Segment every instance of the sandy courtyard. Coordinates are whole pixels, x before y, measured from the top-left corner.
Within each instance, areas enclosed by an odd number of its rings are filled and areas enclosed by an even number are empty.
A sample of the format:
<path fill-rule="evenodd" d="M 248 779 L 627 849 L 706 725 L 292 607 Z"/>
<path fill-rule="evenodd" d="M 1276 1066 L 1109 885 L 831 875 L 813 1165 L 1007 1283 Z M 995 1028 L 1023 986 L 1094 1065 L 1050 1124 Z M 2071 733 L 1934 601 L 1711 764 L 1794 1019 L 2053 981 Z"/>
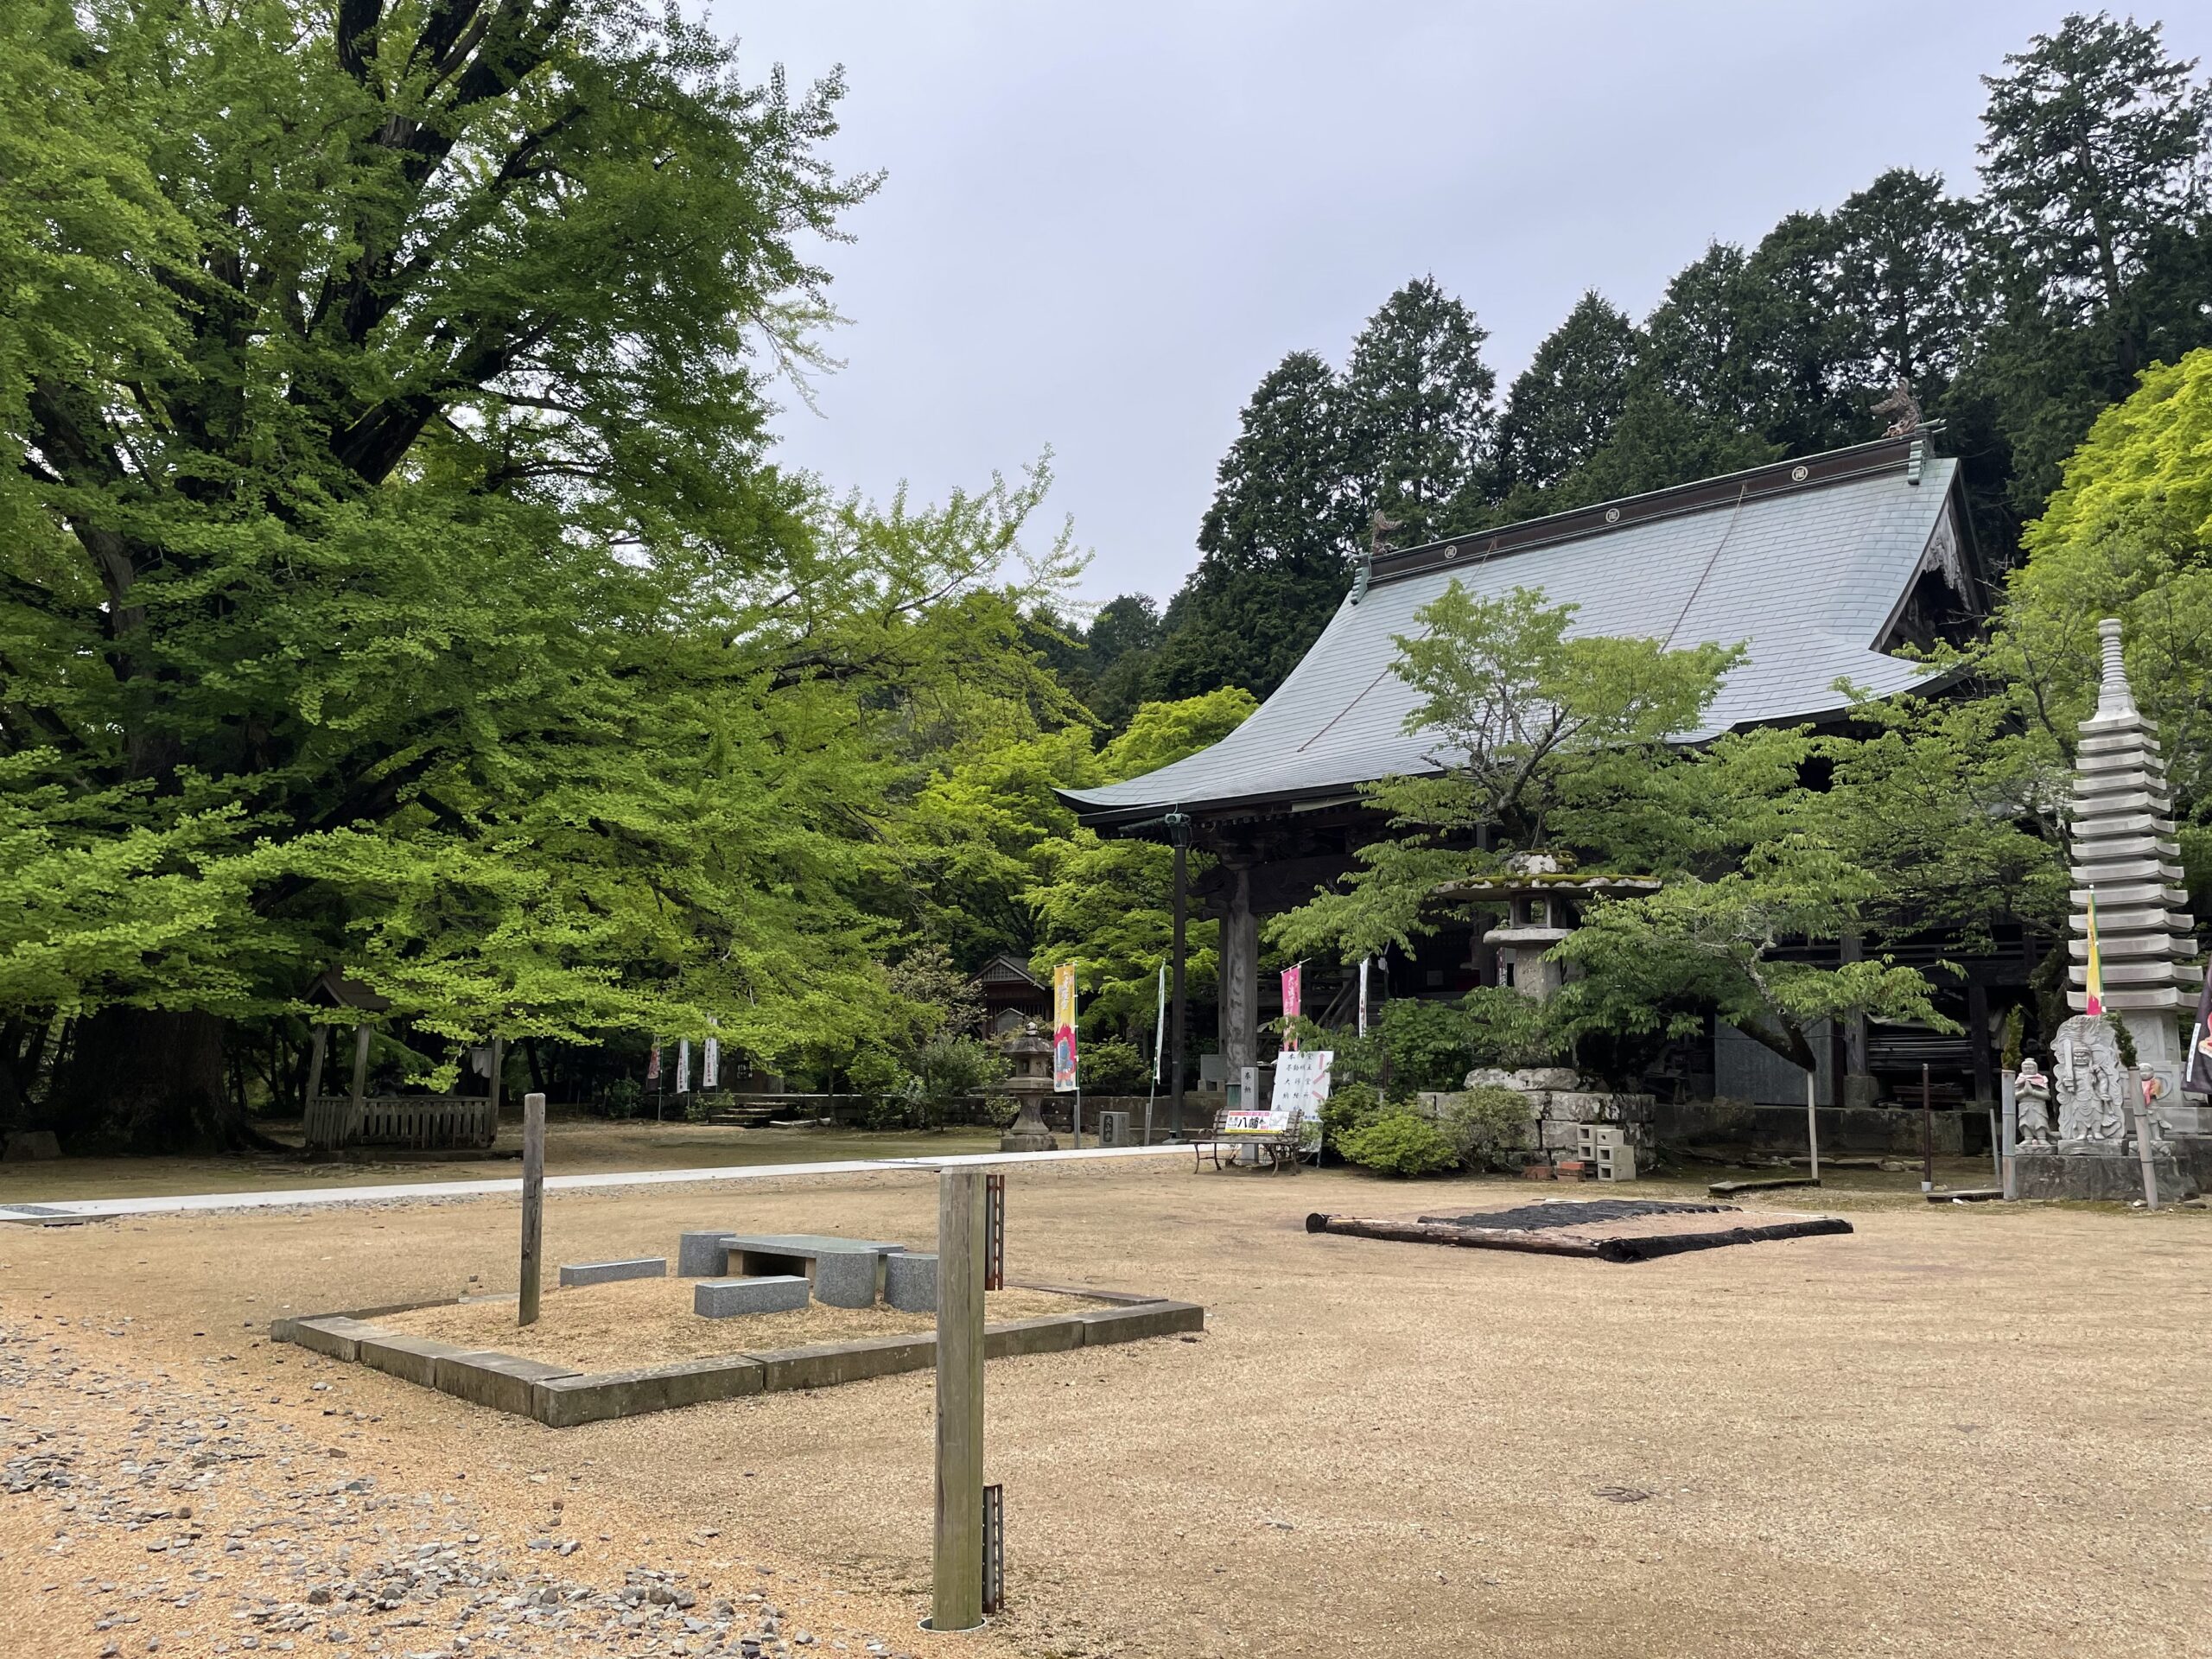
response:
<path fill-rule="evenodd" d="M 923 1637 L 931 1484 L 927 1373 L 554 1432 L 264 1340 L 271 1317 L 512 1287 L 516 1205 L 504 1199 L 0 1231 L 0 1603 L 11 1653 L 287 1651 L 414 1653 L 962 1653 L 1052 1656 L 2197 1654 L 2212 1645 L 2212 1378 L 2202 1354 L 2212 1287 L 2212 1214 L 1923 1205 L 1916 1196 L 1784 1195 L 1851 1216 L 1858 1232 L 1617 1265 L 1306 1235 L 1309 1209 L 1408 1215 L 1516 1199 L 1528 1187 L 1471 1180 L 1395 1186 L 1332 1171 L 1287 1178 L 1206 1173 L 1170 1160 L 1016 1170 L 1009 1178 L 1009 1268 L 1014 1276 L 1173 1294 L 1208 1306 L 1206 1335 L 992 1363 L 987 1475 L 1007 1487 L 1008 1615 L 983 1637 Z M 549 1261 L 669 1253 L 684 1227 L 836 1231 L 926 1243 L 936 1212 L 927 1175 L 889 1173 L 554 1197 L 547 1214 Z M 385 1611 L 310 1601 L 324 1580 L 362 1580 L 415 1538 L 448 1550 L 448 1579 Z M 229 1453 L 178 1516 L 180 1478 L 149 1476 L 146 1444 L 188 1444 L 219 1414 Z M 649 1583 L 697 1601 L 691 1631 L 662 1611 Z M 457 1596 L 482 1579 L 466 1647 L 453 1642 Z M 36 1472 L 69 1446 L 66 1483 Z"/>

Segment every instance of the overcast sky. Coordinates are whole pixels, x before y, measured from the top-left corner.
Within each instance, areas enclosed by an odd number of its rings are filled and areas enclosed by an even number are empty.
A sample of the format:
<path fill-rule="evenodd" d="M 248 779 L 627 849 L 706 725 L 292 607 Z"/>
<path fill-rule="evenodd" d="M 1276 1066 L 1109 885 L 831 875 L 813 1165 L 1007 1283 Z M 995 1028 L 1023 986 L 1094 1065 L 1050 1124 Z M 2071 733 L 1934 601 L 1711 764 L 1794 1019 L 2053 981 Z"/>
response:
<path fill-rule="evenodd" d="M 712 0 L 715 26 L 738 35 L 754 73 L 779 60 L 799 82 L 842 63 L 849 85 L 832 158 L 849 170 L 885 169 L 882 189 L 848 220 L 856 242 L 827 250 L 836 305 L 849 321 L 828 342 L 845 366 L 819 384 L 814 411 L 790 396 L 780 423 L 785 461 L 880 498 L 904 480 L 923 499 L 1017 469 L 1050 445 L 1058 479 L 1050 506 L 1095 553 L 1084 594 L 1172 594 L 1196 560 L 1193 538 L 1241 406 L 1262 375 L 1291 349 L 1314 348 L 1338 364 L 1363 318 L 1408 276 L 1431 273 L 1477 311 L 1502 390 L 1586 287 L 1641 316 L 1713 238 L 1753 242 L 1787 211 L 1831 206 L 1892 164 L 1934 169 L 1971 189 L 1984 74 L 2063 16 L 2066 6 L 1974 0 L 1857 0 L 1857 3 L 1462 3 L 1215 0 L 1105 4 L 798 0 L 775 6 Z M 2168 49 L 2193 56 L 2212 48 L 2212 8 L 2171 8 Z"/>

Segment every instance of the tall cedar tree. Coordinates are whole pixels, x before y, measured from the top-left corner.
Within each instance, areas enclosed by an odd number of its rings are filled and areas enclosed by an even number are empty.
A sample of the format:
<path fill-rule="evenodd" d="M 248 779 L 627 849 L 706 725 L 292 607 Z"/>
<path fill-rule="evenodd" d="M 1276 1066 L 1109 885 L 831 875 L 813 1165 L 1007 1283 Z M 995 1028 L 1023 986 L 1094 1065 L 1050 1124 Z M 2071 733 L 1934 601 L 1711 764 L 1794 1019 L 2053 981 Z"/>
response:
<path fill-rule="evenodd" d="M 2206 166 L 2212 129 L 2212 85 L 2191 83 L 2195 64 L 2166 55 L 2159 27 L 2075 14 L 2006 60 L 2010 73 L 1988 78 L 1981 169 L 1986 207 L 1985 277 L 1999 319 L 1973 378 L 2012 453 L 2011 505 L 2025 518 L 2058 484 L 2060 467 L 2103 406 L 2126 396 L 2141 370 L 2212 340 L 2212 224 L 2208 224 Z"/>
<path fill-rule="evenodd" d="M 1200 526 L 1198 566 L 1166 609 L 1165 641 L 1151 667 L 1147 696 L 1173 701 L 1234 684 L 1264 696 L 1281 683 L 1316 639 L 1348 588 L 1358 528 L 1344 486 L 1346 455 L 1340 388 L 1332 370 L 1317 354 L 1292 353 L 1263 379 L 1242 412 L 1239 435 L 1218 467 L 1217 494 Z"/>
<path fill-rule="evenodd" d="M 1559 327 L 1539 346 L 1528 368 L 1511 384 L 1499 425 L 1498 473 L 1503 488 L 1534 500 L 1588 461 L 1609 436 L 1621 416 L 1628 377 L 1637 355 L 1639 334 L 1630 318 L 1592 289 L 1585 294 Z"/>
<path fill-rule="evenodd" d="M 1495 373 L 1480 357 L 1487 333 L 1464 303 L 1427 276 L 1409 281 L 1386 301 L 1355 339 L 1344 378 L 1344 431 L 1351 502 L 1361 524 L 1377 510 L 1401 525 L 1394 538 L 1402 547 L 1431 540 L 1481 519 L 1493 463 Z"/>

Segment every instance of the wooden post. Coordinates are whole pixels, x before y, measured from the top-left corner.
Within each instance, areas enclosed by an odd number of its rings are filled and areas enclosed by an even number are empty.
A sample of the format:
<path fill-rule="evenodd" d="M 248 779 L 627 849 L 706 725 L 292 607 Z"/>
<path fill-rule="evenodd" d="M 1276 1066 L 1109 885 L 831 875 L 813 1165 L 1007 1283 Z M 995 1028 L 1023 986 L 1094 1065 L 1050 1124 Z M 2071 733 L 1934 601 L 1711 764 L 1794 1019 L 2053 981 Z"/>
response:
<path fill-rule="evenodd" d="M 1923 1064 L 1923 1170 L 1922 1190 L 1924 1194 L 1934 1192 L 1933 1163 L 1934 1145 L 1930 1068 L 1927 1063 Z"/>
<path fill-rule="evenodd" d="M 2130 1066 L 2126 1074 L 2131 1107 L 2135 1126 L 2139 1159 L 2146 1208 L 2153 1212 L 2158 1209 L 2153 1147 L 2152 1140 L 2149 1108 L 2144 1098 L 2139 1071 Z"/>
<path fill-rule="evenodd" d="M 534 1325 L 540 1314 L 545 1095 L 533 1091 L 524 1096 L 524 1152 L 519 1277 L 518 1326 Z"/>
<path fill-rule="evenodd" d="M 502 1091 L 505 1051 L 503 1036 L 494 1033 L 491 1041 L 489 1093 L 493 1122 L 495 1127 L 498 1122 Z"/>
<path fill-rule="evenodd" d="M 2000 1124 L 2001 1141 L 2000 1179 L 2004 1198 L 2011 1201 L 2018 1198 L 2017 1147 L 2018 1139 L 2018 1106 L 2015 1078 L 2009 1071 L 2000 1077 L 1998 1083 L 2001 1104 Z"/>
<path fill-rule="evenodd" d="M 1180 1142 L 1184 1133 L 1185 1027 L 1185 986 L 1187 889 L 1186 855 L 1189 835 L 1187 822 L 1179 812 L 1173 815 L 1170 831 L 1173 842 L 1172 921 L 1169 1059 L 1171 1103 L 1171 1140 Z"/>
<path fill-rule="evenodd" d="M 307 1107 L 311 1110 L 315 1101 L 320 1095 L 328 1040 L 329 1027 L 318 1023 L 314 1028 L 310 1065 L 306 1096 Z"/>
<path fill-rule="evenodd" d="M 354 1138 L 362 1133 L 365 1111 L 365 1086 L 372 1033 L 368 1024 L 363 1021 L 355 1027 L 356 1043 L 351 1088 L 349 1120 L 337 1138 L 337 1145 L 350 1145 Z"/>
<path fill-rule="evenodd" d="M 985 1181 L 982 1171 L 972 1168 L 942 1170 L 940 1176 L 936 1393 L 936 1471 L 931 1630 L 939 1632 L 971 1629 L 981 1623 L 983 1561 L 982 1482 L 985 1243 Z"/>
<path fill-rule="evenodd" d="M 1808 1070 L 1806 1090 L 1809 1157 L 1809 1176 L 1812 1183 L 1818 1185 L 1820 1179 L 1816 1104 L 1817 1068 Z"/>

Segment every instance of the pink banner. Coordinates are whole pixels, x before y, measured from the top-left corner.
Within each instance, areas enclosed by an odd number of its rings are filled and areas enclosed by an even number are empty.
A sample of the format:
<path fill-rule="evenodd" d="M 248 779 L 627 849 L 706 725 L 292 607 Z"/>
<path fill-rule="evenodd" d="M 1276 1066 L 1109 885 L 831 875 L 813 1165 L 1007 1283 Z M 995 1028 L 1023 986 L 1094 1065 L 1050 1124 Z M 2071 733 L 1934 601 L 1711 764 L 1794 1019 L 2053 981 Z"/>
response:
<path fill-rule="evenodd" d="M 1302 963 L 1282 970 L 1281 976 L 1282 1007 L 1286 1029 L 1282 1046 L 1285 1050 L 1295 1052 L 1299 1046 L 1296 1038 L 1290 1029 L 1290 1022 L 1300 1017 L 1301 1011 Z"/>

